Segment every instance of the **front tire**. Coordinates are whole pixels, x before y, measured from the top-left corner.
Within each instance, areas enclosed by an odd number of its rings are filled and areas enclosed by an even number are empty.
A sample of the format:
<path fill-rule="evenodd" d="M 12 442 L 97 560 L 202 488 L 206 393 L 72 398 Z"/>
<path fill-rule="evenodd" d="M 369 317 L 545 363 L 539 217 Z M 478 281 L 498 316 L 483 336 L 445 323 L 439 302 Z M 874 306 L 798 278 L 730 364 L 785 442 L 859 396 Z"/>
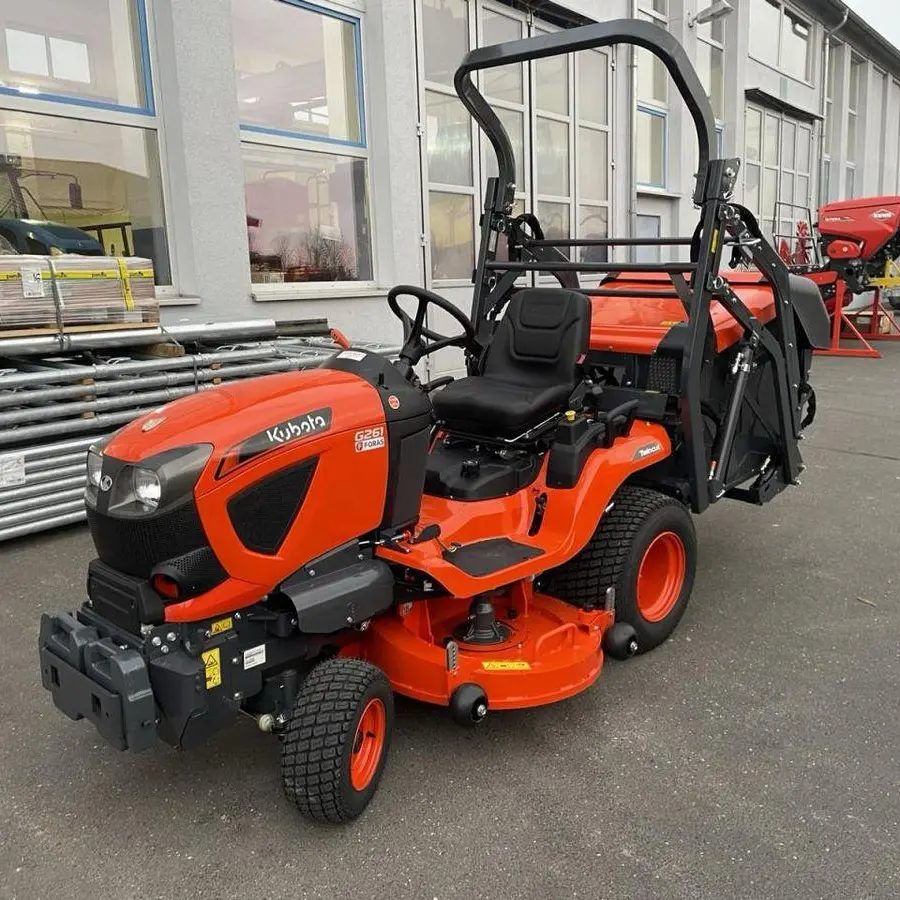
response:
<path fill-rule="evenodd" d="M 285 794 L 307 818 L 320 822 L 345 823 L 355 819 L 364 811 L 377 789 L 388 753 L 393 725 L 393 695 L 386 677 L 376 666 L 358 659 L 334 658 L 316 665 L 303 684 L 284 734 L 281 757 L 281 774 Z"/>
<path fill-rule="evenodd" d="M 690 513 L 684 505 L 672 497 L 650 489 L 626 486 L 615 493 L 612 510 L 604 516 L 590 541 L 578 555 L 548 575 L 547 589 L 550 593 L 578 606 L 593 608 L 602 606 L 607 587 L 615 587 L 616 621 L 626 623 L 635 629 L 639 653 L 647 652 L 665 641 L 675 629 L 687 606 L 695 577 L 697 558 L 696 534 Z"/>

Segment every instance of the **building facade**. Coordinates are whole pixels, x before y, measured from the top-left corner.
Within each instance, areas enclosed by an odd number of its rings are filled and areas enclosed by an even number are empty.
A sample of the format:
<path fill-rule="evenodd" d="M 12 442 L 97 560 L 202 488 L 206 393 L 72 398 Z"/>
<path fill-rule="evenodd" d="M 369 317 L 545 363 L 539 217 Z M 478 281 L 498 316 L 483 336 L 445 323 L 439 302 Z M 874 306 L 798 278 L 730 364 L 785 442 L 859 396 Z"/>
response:
<path fill-rule="evenodd" d="M 635 17 L 657 22 L 680 40 L 704 81 L 715 112 L 720 154 L 742 157 L 740 193 L 771 233 L 792 233 L 801 209 L 828 199 L 900 192 L 900 53 L 838 0 L 729 0 L 733 10 L 702 24 L 693 21 L 704 0 L 322 0 L 33 0 L 25 5 L 1 0 L 0 22 L 0 233 L 32 218 L 75 227 L 98 238 L 110 252 L 152 257 L 165 321 L 326 318 L 354 338 L 396 340 L 397 325 L 384 306 L 385 291 L 396 282 L 424 284 L 468 306 L 482 184 L 494 169 L 490 148 L 469 120 L 451 88 L 454 69 L 467 49 L 593 21 Z M 517 204 L 537 214 L 547 234 L 571 236 L 690 234 L 697 220 L 691 203 L 697 144 L 691 121 L 662 65 L 645 51 L 622 46 L 483 73 L 480 86 L 498 111 L 517 149 Z"/>

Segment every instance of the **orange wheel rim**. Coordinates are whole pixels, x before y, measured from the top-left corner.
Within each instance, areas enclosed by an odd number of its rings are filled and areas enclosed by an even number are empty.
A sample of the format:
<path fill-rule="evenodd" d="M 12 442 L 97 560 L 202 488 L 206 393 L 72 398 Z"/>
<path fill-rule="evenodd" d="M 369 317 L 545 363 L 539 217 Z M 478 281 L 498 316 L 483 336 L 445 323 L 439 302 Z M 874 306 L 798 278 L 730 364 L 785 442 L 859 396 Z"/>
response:
<path fill-rule="evenodd" d="M 676 533 L 668 531 L 658 534 L 646 549 L 638 570 L 636 598 L 638 610 L 644 619 L 651 622 L 660 621 L 671 612 L 679 597 L 685 580 L 686 564 L 686 554 L 683 542 Z"/>
<path fill-rule="evenodd" d="M 378 767 L 384 746 L 386 729 L 386 714 L 383 702 L 377 698 L 372 698 L 365 706 L 354 737 L 350 765 L 350 775 L 352 787 L 357 791 L 363 791 L 370 783 Z"/>

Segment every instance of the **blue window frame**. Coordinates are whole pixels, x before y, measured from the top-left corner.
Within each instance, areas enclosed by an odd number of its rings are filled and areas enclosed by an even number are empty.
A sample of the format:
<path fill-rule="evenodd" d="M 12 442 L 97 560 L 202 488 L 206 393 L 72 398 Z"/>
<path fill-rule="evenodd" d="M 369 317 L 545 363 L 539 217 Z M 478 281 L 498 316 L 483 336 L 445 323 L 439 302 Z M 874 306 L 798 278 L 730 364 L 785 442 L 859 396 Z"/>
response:
<path fill-rule="evenodd" d="M 360 19 L 356 16 L 330 9 L 302 0 L 275 0 L 279 3 L 351 24 L 353 31 L 353 41 L 355 56 L 355 65 L 359 140 L 350 140 L 332 137 L 296 129 L 284 129 L 263 125 L 241 122 L 240 129 L 245 132 L 284 137 L 304 139 L 331 145 L 366 148 L 366 129 L 361 34 Z"/>
<path fill-rule="evenodd" d="M 34 100 L 39 100 L 103 110 L 123 112 L 149 116 L 156 116 L 151 70 L 147 14 L 145 0 L 122 0 L 132 6 L 136 19 L 136 33 L 139 71 L 138 76 L 144 95 L 144 104 L 137 106 L 94 100 L 87 97 L 34 90 L 27 91 L 0 85 L 0 95 L 12 96 Z"/>

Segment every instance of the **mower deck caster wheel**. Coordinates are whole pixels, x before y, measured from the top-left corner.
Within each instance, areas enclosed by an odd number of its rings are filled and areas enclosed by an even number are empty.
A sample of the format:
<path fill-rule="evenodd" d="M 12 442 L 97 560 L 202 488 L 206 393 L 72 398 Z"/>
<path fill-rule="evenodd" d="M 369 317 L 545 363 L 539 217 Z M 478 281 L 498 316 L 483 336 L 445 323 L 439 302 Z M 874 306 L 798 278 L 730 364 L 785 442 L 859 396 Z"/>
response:
<path fill-rule="evenodd" d="M 622 660 L 629 659 L 640 650 L 636 632 L 633 626 L 627 623 L 620 622 L 615 624 L 604 634 L 603 645 L 604 651 L 616 660 Z"/>
<path fill-rule="evenodd" d="M 483 720 L 487 714 L 488 708 L 488 702 L 484 690 L 475 683 L 466 683 L 461 685 L 455 690 L 450 699 L 449 707 L 452 718 L 459 725 L 465 727 L 473 727 Z"/>

